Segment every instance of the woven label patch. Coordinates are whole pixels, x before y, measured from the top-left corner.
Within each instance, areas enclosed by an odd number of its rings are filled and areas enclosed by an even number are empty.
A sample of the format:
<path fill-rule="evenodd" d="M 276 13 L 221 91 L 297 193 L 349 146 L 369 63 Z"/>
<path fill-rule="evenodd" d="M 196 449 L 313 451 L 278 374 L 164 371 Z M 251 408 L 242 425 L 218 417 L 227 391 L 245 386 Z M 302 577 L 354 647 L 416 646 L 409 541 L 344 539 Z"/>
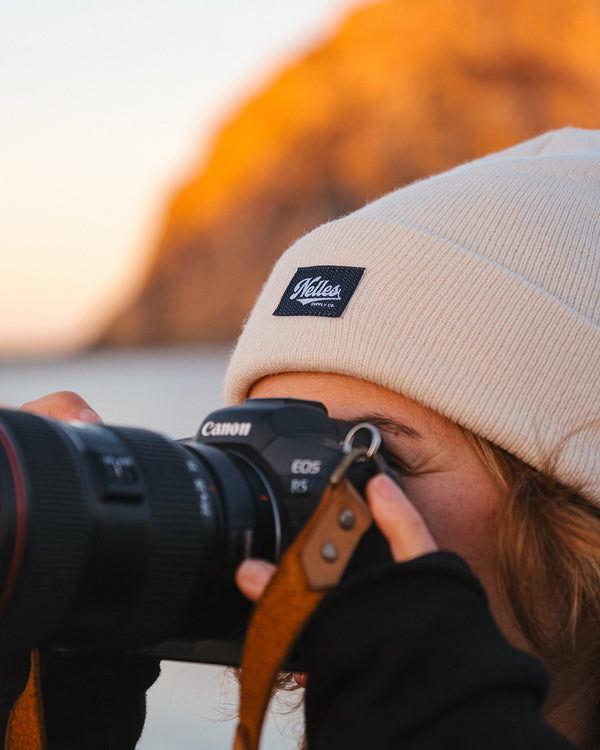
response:
<path fill-rule="evenodd" d="M 339 317 L 343 314 L 361 279 L 365 269 L 360 267 L 334 266 L 328 265 L 298 268 L 285 291 L 273 315 L 280 316 L 310 316 Z"/>

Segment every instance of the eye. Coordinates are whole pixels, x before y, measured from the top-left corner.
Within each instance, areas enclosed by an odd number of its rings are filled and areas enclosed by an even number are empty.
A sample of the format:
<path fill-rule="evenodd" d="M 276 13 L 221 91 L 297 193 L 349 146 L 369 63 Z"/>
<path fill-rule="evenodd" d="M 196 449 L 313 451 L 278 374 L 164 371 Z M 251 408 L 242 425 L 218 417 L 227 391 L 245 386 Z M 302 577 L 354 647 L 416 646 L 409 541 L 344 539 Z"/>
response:
<path fill-rule="evenodd" d="M 400 474 L 406 476 L 410 476 L 414 473 L 411 469 L 408 463 L 400 456 L 387 450 L 385 452 L 385 457 L 390 467 L 396 471 Z"/>

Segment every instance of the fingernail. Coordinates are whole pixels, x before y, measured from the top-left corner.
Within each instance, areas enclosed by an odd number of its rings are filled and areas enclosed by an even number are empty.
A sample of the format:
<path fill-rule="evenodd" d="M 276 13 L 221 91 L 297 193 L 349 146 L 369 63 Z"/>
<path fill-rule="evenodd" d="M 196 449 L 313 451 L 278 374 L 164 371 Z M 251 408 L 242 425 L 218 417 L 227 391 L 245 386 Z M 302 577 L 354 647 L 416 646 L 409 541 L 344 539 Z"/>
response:
<path fill-rule="evenodd" d="M 293 674 L 293 678 L 299 687 L 306 688 L 307 680 L 307 673 L 295 672 Z"/>
<path fill-rule="evenodd" d="M 396 501 L 401 495 L 401 491 L 396 482 L 392 478 L 385 474 L 382 473 L 375 476 L 371 481 L 373 491 L 384 501 Z"/>
<path fill-rule="evenodd" d="M 79 420 L 83 422 L 102 422 L 102 420 L 98 414 L 92 409 L 87 406 L 80 411 L 79 416 Z"/>

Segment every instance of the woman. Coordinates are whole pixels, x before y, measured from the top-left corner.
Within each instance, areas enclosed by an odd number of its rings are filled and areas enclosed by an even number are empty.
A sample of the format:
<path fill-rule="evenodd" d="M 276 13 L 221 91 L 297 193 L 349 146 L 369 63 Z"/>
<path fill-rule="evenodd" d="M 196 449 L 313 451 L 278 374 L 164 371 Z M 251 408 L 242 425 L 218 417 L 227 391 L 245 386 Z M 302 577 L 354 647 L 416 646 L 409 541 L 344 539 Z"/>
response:
<path fill-rule="evenodd" d="M 403 476 L 404 492 L 385 476 L 372 478 L 366 493 L 376 522 L 388 540 L 395 562 L 359 571 L 325 597 L 305 635 L 308 675 L 296 677 L 306 688 L 307 739 L 310 750 L 465 748 L 599 748 L 597 656 L 600 652 L 600 329 L 600 133 L 566 128 L 404 188 L 307 235 L 282 256 L 265 286 L 233 354 L 226 380 L 227 401 L 234 404 L 246 397 L 302 397 L 324 402 L 333 417 L 377 423 L 396 468 Z M 274 571 L 271 565 L 253 559 L 240 566 L 237 583 L 250 598 L 257 600 Z M 75 397 L 63 394 L 27 406 L 49 416 L 96 418 Z"/>
<path fill-rule="evenodd" d="M 234 352 L 225 383 L 229 403 L 252 397 L 294 397 L 322 401 L 333 417 L 376 422 L 404 480 L 404 492 L 383 475 L 372 480 L 367 489 L 368 502 L 398 565 L 367 572 L 327 597 L 307 635 L 312 648 L 306 684 L 308 744 L 309 748 L 400 747 L 567 747 L 598 748 L 598 657 L 600 640 L 600 132 L 566 128 L 399 190 L 305 236 L 281 257 L 262 292 Z M 238 584 L 251 599 L 258 598 L 274 570 L 268 564 L 249 560 L 238 571 Z M 486 590 L 493 620 L 464 561 Z M 542 661 L 550 680 L 544 705 L 544 683 L 533 655 Z"/>

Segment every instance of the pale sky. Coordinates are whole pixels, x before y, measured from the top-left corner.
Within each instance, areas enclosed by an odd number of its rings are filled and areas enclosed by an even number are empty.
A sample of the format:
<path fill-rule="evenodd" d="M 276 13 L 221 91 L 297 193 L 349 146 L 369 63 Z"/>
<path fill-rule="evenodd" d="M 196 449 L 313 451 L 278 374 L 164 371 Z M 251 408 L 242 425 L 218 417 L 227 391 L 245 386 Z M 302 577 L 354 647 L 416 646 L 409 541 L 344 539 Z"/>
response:
<path fill-rule="evenodd" d="M 0 5 L 0 263 L 0 357 L 21 353 L 62 351 L 86 342 L 136 288 L 171 194 L 207 150 L 212 135 L 230 111 L 285 64 L 337 26 L 348 10 L 364 3 L 353 0 L 168 0 L 104 0 L 92 3 L 75 0 L 1 0 Z"/>

